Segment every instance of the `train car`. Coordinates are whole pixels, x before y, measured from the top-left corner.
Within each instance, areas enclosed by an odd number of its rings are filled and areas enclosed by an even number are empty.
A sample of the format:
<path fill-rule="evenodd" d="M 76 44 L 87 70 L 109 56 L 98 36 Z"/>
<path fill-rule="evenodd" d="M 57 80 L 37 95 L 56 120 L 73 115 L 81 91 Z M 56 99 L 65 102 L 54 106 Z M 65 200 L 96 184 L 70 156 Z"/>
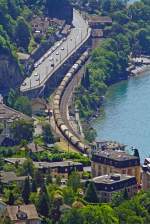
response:
<path fill-rule="evenodd" d="M 58 123 L 59 120 L 61 123 L 62 120 L 61 115 L 57 114 L 54 115 L 56 123 Z"/>
<path fill-rule="evenodd" d="M 54 102 L 56 100 L 60 100 L 61 98 L 61 96 L 59 95 L 55 95 L 54 98 Z"/>
<path fill-rule="evenodd" d="M 60 95 L 61 95 L 63 90 L 64 90 L 64 86 L 60 85 L 57 90 L 58 91 L 60 91 Z"/>
<path fill-rule="evenodd" d="M 65 84 L 64 89 L 65 91 L 65 87 L 66 88 L 68 84 L 70 79 L 67 77 L 65 77 L 63 81 Z"/>
<path fill-rule="evenodd" d="M 54 105 L 56 104 L 53 104 L 53 110 L 59 110 L 60 108 L 58 104 Z"/>
<path fill-rule="evenodd" d="M 86 147 L 85 146 L 80 140 L 77 145 L 78 149 L 83 152 L 85 152 Z"/>
<path fill-rule="evenodd" d="M 68 127 L 63 123 L 59 126 L 61 128 L 59 129 L 63 132 L 61 133 L 66 133 L 64 132 L 69 131 Z"/>
<path fill-rule="evenodd" d="M 54 114 L 60 114 L 60 112 L 59 108 L 57 109 L 54 108 L 53 110 Z"/>
<path fill-rule="evenodd" d="M 58 90 L 55 92 L 55 95 L 60 95 L 60 97 L 62 93 L 61 90 L 56 89 Z"/>
<path fill-rule="evenodd" d="M 73 135 L 69 130 L 69 129 L 65 131 L 64 134 L 66 138 L 70 141 L 72 140 L 70 139 L 74 136 Z"/>
<path fill-rule="evenodd" d="M 74 74 L 74 68 L 72 68 L 69 70 L 69 74 L 70 72 L 73 76 Z"/>
<path fill-rule="evenodd" d="M 71 78 L 72 77 L 72 73 L 68 72 L 65 77 Z"/>
<path fill-rule="evenodd" d="M 71 143 L 75 146 L 77 146 L 78 142 L 80 141 L 77 137 L 73 135 L 70 139 Z"/>
<path fill-rule="evenodd" d="M 82 64 L 82 61 L 80 59 L 75 63 L 79 65 L 80 68 Z"/>
<path fill-rule="evenodd" d="M 58 127 L 60 128 L 61 125 L 65 125 L 62 119 L 58 119 L 56 122 Z M 64 135 L 64 134 L 63 133 L 63 135 Z"/>
<path fill-rule="evenodd" d="M 66 85 L 66 81 L 65 77 L 64 77 L 60 84 L 60 86 L 64 86 L 64 89 Z"/>

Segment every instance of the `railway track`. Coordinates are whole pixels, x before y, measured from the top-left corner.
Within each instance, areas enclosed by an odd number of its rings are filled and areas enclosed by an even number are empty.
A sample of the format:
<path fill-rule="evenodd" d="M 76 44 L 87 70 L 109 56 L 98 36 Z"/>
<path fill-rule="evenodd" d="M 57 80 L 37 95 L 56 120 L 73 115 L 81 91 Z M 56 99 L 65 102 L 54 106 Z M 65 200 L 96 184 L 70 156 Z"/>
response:
<path fill-rule="evenodd" d="M 89 54 L 88 55 L 88 51 L 87 51 L 82 54 L 82 55 L 72 67 L 63 79 L 55 93 L 53 103 L 53 113 L 55 122 L 58 128 L 66 139 L 79 151 L 83 153 L 85 153 L 89 147 L 84 143 L 84 141 L 80 135 L 73 129 L 68 120 L 67 114 L 68 112 L 68 102 L 70 98 L 75 87 L 77 86 L 78 82 L 77 82 L 81 75 L 82 74 L 78 72 L 81 68 L 88 58 Z"/>

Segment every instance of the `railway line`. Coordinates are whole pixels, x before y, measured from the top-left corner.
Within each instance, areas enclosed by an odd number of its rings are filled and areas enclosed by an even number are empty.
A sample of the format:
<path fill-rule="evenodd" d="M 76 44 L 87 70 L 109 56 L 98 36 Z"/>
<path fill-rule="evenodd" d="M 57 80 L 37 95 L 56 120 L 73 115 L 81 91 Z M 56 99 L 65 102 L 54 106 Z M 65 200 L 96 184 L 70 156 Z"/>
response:
<path fill-rule="evenodd" d="M 80 135 L 73 129 L 68 120 L 68 115 L 67 117 L 68 109 L 68 101 L 71 96 L 72 93 L 77 84 L 77 80 L 78 76 L 76 76 L 77 73 L 81 68 L 88 58 L 89 56 L 88 50 L 82 54 L 82 55 L 72 67 L 65 76 L 61 82 L 58 88 L 55 93 L 53 103 L 53 111 L 54 119 L 58 129 L 60 130 L 63 135 L 69 142 L 71 144 L 79 151 L 83 153 L 85 153 L 89 147 L 84 142 L 84 141 Z"/>

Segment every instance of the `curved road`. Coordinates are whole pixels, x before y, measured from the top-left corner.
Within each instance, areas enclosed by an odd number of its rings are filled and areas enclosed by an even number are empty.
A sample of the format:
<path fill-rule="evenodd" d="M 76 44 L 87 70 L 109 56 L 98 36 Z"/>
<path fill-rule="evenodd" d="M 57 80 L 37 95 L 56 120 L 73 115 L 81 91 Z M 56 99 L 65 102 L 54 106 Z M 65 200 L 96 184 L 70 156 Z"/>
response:
<path fill-rule="evenodd" d="M 72 28 L 70 33 L 67 37 L 66 40 L 60 41 L 55 43 L 55 45 L 49 49 L 47 53 L 40 59 L 42 61 L 34 70 L 30 77 L 27 77 L 22 84 L 20 88 L 21 92 L 24 92 L 39 88 L 40 87 L 44 86 L 45 83 L 60 66 L 84 43 L 89 34 L 89 29 L 87 21 L 84 20 L 82 16 L 78 11 L 74 10 L 73 23 L 74 28 Z M 48 52 L 50 53 L 48 57 Z"/>

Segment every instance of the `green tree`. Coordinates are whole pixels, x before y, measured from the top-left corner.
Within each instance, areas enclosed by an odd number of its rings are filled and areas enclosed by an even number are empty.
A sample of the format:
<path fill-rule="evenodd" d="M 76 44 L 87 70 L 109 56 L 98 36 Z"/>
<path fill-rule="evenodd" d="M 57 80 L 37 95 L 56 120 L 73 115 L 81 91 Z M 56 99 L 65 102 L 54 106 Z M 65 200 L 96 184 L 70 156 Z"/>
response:
<path fill-rule="evenodd" d="M 67 184 L 68 184 L 68 186 L 72 188 L 75 193 L 77 190 L 80 186 L 80 175 L 76 172 L 72 172 L 69 176 Z"/>
<path fill-rule="evenodd" d="M 33 122 L 31 121 L 29 121 L 22 119 L 18 120 L 15 120 L 12 124 L 11 129 L 14 141 L 18 144 L 19 143 L 23 140 L 31 141 L 33 137 Z"/>
<path fill-rule="evenodd" d="M 32 182 L 32 187 L 31 191 L 33 192 L 37 192 L 37 185 L 35 179 L 33 179 Z"/>
<path fill-rule="evenodd" d="M 9 205 L 14 205 L 15 200 L 14 196 L 12 192 L 10 192 L 8 202 Z"/>
<path fill-rule="evenodd" d="M 24 96 L 19 96 L 21 97 L 17 97 L 16 102 L 15 100 L 14 107 L 15 109 L 20 111 L 21 112 L 26 114 L 30 116 L 32 115 L 32 112 L 31 103 L 28 97 Z"/>
<path fill-rule="evenodd" d="M 23 17 L 18 17 L 16 27 L 16 38 L 19 46 L 22 47 L 27 50 L 28 48 L 31 36 L 29 27 L 27 23 L 26 22 Z"/>
<path fill-rule="evenodd" d="M 40 197 L 38 205 L 38 209 L 39 213 L 43 216 L 48 217 L 49 213 L 49 206 L 46 194 L 45 193 L 42 193 L 41 195 L 40 193 Z"/>
<path fill-rule="evenodd" d="M 53 133 L 52 132 L 51 128 L 49 124 L 45 124 L 44 126 L 43 124 L 43 139 L 46 145 L 47 144 L 53 144 L 55 142 Z"/>
<path fill-rule="evenodd" d="M 88 185 L 85 196 L 85 200 L 88 202 L 93 203 L 98 203 L 99 201 L 96 190 L 95 186 L 93 182 L 90 182 Z"/>
<path fill-rule="evenodd" d="M 22 193 L 22 197 L 25 204 L 28 204 L 29 203 L 30 191 L 30 182 L 29 177 L 25 179 L 23 188 Z"/>
<path fill-rule="evenodd" d="M 21 168 L 21 174 L 24 175 L 28 175 L 33 176 L 34 172 L 34 167 L 33 163 L 31 159 L 26 159 L 28 160 L 25 160 Z"/>

